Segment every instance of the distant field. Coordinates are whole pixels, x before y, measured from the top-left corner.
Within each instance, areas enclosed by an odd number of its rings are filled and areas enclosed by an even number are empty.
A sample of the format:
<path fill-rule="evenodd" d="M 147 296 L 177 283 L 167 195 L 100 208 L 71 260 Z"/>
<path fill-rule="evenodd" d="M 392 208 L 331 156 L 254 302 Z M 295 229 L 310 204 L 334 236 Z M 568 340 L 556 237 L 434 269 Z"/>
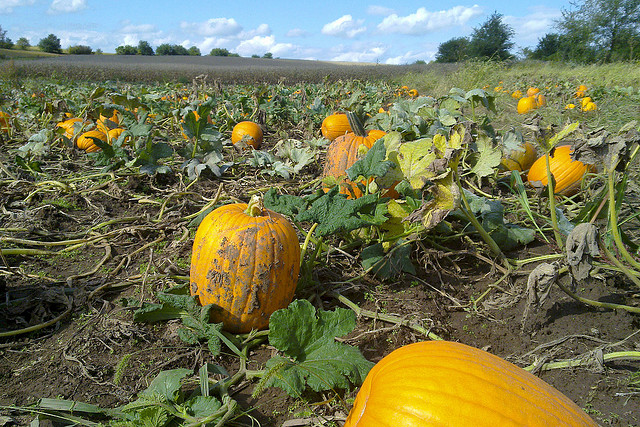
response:
<path fill-rule="evenodd" d="M 426 69 L 427 65 L 409 65 L 403 66 L 389 65 L 301 60 L 204 56 L 135 56 L 112 55 L 61 55 L 36 59 L 17 59 L 0 62 L 0 67 L 11 67 L 9 72 L 18 76 L 57 76 L 78 79 L 97 80 L 148 81 L 161 81 L 190 80 L 197 76 L 205 75 L 212 79 L 219 79 L 226 83 L 249 83 L 260 82 L 277 83 L 317 82 L 323 80 L 392 78 L 404 73 L 415 72 Z"/>

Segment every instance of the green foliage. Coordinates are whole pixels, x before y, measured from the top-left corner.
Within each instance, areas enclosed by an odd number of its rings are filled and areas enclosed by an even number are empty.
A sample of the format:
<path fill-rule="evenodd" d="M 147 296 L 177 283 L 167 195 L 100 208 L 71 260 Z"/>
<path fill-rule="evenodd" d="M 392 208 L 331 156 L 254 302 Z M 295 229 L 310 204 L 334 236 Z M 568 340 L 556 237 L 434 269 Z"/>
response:
<path fill-rule="evenodd" d="M 282 353 L 269 359 L 266 364 L 266 370 L 257 388 L 261 390 L 267 387 L 280 387 L 293 397 L 299 397 L 306 387 L 319 391 L 346 389 L 350 384 L 360 385 L 373 365 L 363 357 L 358 349 L 335 341 L 335 337 L 341 337 L 353 331 L 356 324 L 356 316 L 352 310 L 337 308 L 333 311 L 317 311 L 307 300 L 295 300 L 285 309 L 278 310 L 270 316 L 269 343 Z"/>
<path fill-rule="evenodd" d="M 479 27 L 474 29 L 467 47 L 467 51 L 470 57 L 474 58 L 498 60 L 504 60 L 512 58 L 513 55 L 509 52 L 514 46 L 513 38 L 515 31 L 512 27 L 502 21 L 503 15 L 499 13 L 495 12 Z"/>
<path fill-rule="evenodd" d="M 7 31 L 2 29 L 1 25 L 0 27 L 0 48 L 9 49 L 13 48 L 13 43 L 10 38 L 6 35 Z"/>
<path fill-rule="evenodd" d="M 134 55 L 138 54 L 138 50 L 136 47 L 129 45 L 122 45 L 117 47 L 116 46 L 115 53 L 118 55 Z"/>
<path fill-rule="evenodd" d="M 142 40 L 140 40 L 137 47 L 137 54 L 141 55 L 150 56 L 154 55 L 154 51 L 150 44 L 146 41 Z"/>
<path fill-rule="evenodd" d="M 465 37 L 456 37 L 442 43 L 438 46 L 438 50 L 435 57 L 435 61 L 439 63 L 445 63 L 460 62 L 464 60 L 468 55 L 467 51 L 469 43 L 469 39 Z"/>
<path fill-rule="evenodd" d="M 69 54 L 80 55 L 88 55 L 93 54 L 93 50 L 90 46 L 82 45 L 73 45 L 75 46 L 71 46 L 67 49 Z"/>
<path fill-rule="evenodd" d="M 165 55 L 172 56 L 181 55 L 188 56 L 189 52 L 183 45 L 163 43 L 156 48 L 156 55 L 162 56 Z"/>
<path fill-rule="evenodd" d="M 51 53 L 62 53 L 61 44 L 60 39 L 53 34 L 49 34 L 47 37 L 43 38 L 39 41 L 38 46 L 41 51 Z"/>

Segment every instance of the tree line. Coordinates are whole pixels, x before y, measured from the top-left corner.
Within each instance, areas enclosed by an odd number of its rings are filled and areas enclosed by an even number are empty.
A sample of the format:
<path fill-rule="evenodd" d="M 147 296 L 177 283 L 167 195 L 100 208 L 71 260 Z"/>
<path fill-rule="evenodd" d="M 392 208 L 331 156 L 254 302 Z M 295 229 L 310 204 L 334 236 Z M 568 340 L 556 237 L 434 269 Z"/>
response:
<path fill-rule="evenodd" d="M 640 60 L 640 0 L 584 0 L 580 2 L 572 2 L 573 9 L 563 9 L 561 18 L 555 21 L 554 26 L 555 32 L 548 33 L 539 39 L 535 48 L 524 48 L 521 53 L 522 58 L 549 61 L 565 61 L 585 63 Z M 514 46 L 512 39 L 515 33 L 514 29 L 503 21 L 503 16 L 495 11 L 482 25 L 474 29 L 470 37 L 457 37 L 440 44 L 435 58 L 435 62 L 456 62 L 472 59 L 484 59 L 505 60 L 514 59 L 515 55 L 511 51 Z"/>

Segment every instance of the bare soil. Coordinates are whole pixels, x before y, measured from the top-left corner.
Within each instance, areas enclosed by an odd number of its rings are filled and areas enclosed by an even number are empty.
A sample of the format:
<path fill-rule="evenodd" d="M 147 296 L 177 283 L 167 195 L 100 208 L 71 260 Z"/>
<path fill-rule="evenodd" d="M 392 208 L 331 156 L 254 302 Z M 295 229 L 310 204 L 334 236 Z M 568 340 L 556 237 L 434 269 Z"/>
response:
<path fill-rule="evenodd" d="M 176 321 L 151 324 L 133 322 L 132 311 L 143 301 L 153 301 L 156 292 L 184 282 L 179 278 L 188 275 L 194 229 L 184 218 L 199 211 L 222 185 L 222 196 L 244 198 L 247 189 L 276 185 L 292 193 L 319 173 L 312 168 L 292 182 L 274 182 L 269 178 L 202 180 L 187 190 L 178 176 L 141 176 L 122 173 L 91 180 L 78 180 L 66 191 L 55 185 L 36 185 L 28 173 L 10 166 L 15 179 L 2 175 L 0 198 L 0 236 L 43 242 L 96 238 L 90 244 L 50 246 L 4 241 L 2 247 L 28 247 L 50 252 L 39 255 L 5 255 L 0 261 L 0 400 L 2 425 L 28 425 L 33 415 L 6 406 L 26 407 L 44 397 L 59 397 L 112 408 L 130 402 L 162 370 L 179 367 L 197 370 L 205 361 L 225 366 L 232 374 L 238 367 L 237 358 L 228 353 L 212 358 L 205 344 L 187 345 L 178 338 Z M 342 305 L 328 293 L 336 289 L 366 310 L 395 315 L 423 325 L 441 337 L 485 349 L 522 367 L 537 363 L 588 357 L 586 366 L 539 371 L 538 375 L 572 399 L 603 426 L 640 426 L 639 362 L 621 361 L 603 363 L 601 355 L 613 351 L 640 350 L 639 316 L 622 311 L 595 309 L 572 299 L 555 287 L 540 309 L 532 311 L 524 323 L 527 275 L 536 264 L 528 264 L 504 281 L 499 267 L 468 241 L 451 253 L 424 247 L 414 251 L 417 276 L 404 276 L 385 283 L 368 276 L 344 286 L 346 280 L 361 273 L 356 254 L 332 256 L 327 265 L 315 272 L 316 287 L 299 294 L 325 310 Z M 232 394 L 248 414 L 236 420 L 239 425 L 281 426 L 285 421 L 319 418 L 314 425 L 330 425 L 321 420 L 344 420 L 350 407 L 329 394 L 308 393 L 297 400 L 274 388 L 252 398 L 253 382 L 239 383 Z M 345 341 L 360 348 L 366 359 L 376 362 L 397 347 L 427 338 L 411 329 L 361 316 L 357 328 Z M 590 299 L 640 306 L 638 291 L 622 277 L 604 270 L 576 289 L 580 295 Z M 59 163 L 51 178 L 64 181 L 96 171 L 81 153 L 72 161 Z M 539 240 L 508 256 L 521 259 L 557 252 L 557 248 Z M 249 369 L 259 369 L 275 350 L 264 344 L 251 353 Z M 10 334 L 54 319 L 68 312 L 66 316 L 49 326 L 30 333 Z M 6 167 L 13 162 L 5 153 L 1 160 Z M 354 389 L 345 396 L 354 397 Z"/>

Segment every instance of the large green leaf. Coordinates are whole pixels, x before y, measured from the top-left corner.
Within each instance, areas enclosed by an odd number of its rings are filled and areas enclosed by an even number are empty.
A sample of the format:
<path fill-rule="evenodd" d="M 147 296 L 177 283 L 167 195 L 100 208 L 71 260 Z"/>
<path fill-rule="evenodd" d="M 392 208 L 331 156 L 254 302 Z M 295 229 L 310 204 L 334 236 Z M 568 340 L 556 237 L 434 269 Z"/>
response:
<path fill-rule="evenodd" d="M 335 337 L 340 337 L 349 333 L 355 328 L 356 322 L 355 314 L 350 310 L 339 308 L 333 311 L 318 311 L 306 300 L 296 300 L 290 304 L 288 308 L 274 312 L 270 319 L 269 342 L 284 354 L 271 358 L 266 365 L 266 371 L 262 379 L 259 389 L 272 386 L 279 387 L 286 391 L 289 395 L 299 397 L 307 386 L 316 391 L 328 390 L 336 388 L 346 388 L 351 384 L 360 385 L 373 364 L 365 359 L 358 349 L 335 341 Z"/>

